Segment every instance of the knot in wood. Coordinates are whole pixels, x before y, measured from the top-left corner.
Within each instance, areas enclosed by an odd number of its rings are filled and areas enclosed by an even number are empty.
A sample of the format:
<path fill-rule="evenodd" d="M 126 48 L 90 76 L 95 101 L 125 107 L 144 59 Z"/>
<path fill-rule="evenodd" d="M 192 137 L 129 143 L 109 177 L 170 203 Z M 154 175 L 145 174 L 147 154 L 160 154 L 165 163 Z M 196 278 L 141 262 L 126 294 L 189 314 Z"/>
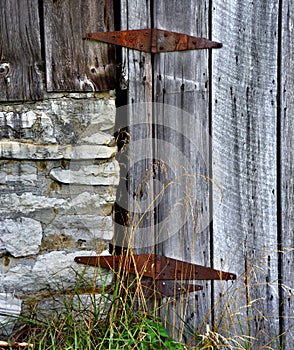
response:
<path fill-rule="evenodd" d="M 10 63 L 6 62 L 2 62 L 1 64 L 0 62 L 0 76 L 6 77 L 5 78 L 9 76 L 11 71 L 11 67 Z"/>

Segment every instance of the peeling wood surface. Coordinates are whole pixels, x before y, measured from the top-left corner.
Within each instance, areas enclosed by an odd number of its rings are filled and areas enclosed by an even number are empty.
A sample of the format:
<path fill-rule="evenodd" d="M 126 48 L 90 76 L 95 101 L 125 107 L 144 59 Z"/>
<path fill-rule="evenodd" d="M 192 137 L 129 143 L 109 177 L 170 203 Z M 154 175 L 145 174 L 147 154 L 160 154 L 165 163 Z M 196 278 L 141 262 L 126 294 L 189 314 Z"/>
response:
<path fill-rule="evenodd" d="M 113 5 L 111 1 L 75 0 L 44 0 L 44 24 L 46 56 L 46 67 L 47 91 L 96 91 L 113 89 L 115 86 L 115 54 L 114 47 L 96 41 L 82 40 L 87 32 L 109 31 L 114 30 L 114 24 Z"/>
<path fill-rule="evenodd" d="M 223 193 L 223 202 L 214 214 L 213 250 L 215 268 L 228 268 L 239 275 L 239 284 L 235 282 L 230 289 L 221 288 L 215 283 L 215 299 L 218 304 L 216 308 L 216 325 L 219 321 L 222 326 L 232 330 L 237 328 L 236 317 L 230 317 L 238 310 L 244 310 L 239 316 L 242 323 L 244 334 L 255 337 L 254 348 L 268 344 L 279 332 L 278 264 L 277 241 L 277 109 L 278 2 L 251 1 L 237 2 L 213 0 L 213 39 L 223 41 L 223 49 L 214 52 L 213 67 L 213 108 L 212 131 L 214 157 L 213 162 L 213 178 L 221 186 Z M 275 341 L 272 346 L 277 346 Z"/>
<path fill-rule="evenodd" d="M 16 0 L 2 0 L 0 7 L 0 101 L 38 100 L 43 98 L 42 77 L 42 66 L 38 4 L 38 0 L 25 0 L 20 2 Z"/>
<path fill-rule="evenodd" d="M 294 181 L 294 121 L 293 117 L 294 113 L 294 101 L 293 97 L 294 85 L 293 67 L 294 57 L 294 39 L 292 34 L 294 23 L 294 4 L 293 0 L 287 0 L 283 2 L 281 28 L 281 77 L 281 96 L 280 123 L 281 131 L 280 138 L 281 142 L 280 147 L 281 191 L 281 235 L 280 239 L 282 252 L 281 257 L 281 274 L 282 282 L 284 286 L 281 291 L 282 317 L 282 327 L 285 331 L 289 330 L 284 337 L 285 348 L 290 349 L 294 348 L 294 298 L 293 294 L 294 286 Z"/>

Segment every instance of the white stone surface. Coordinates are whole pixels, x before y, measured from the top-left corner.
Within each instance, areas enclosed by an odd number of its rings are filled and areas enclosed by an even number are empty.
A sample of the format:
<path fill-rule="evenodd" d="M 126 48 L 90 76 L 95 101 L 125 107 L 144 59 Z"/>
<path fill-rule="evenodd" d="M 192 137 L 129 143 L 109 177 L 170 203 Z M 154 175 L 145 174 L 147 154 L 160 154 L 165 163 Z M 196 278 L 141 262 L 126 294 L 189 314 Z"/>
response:
<path fill-rule="evenodd" d="M 77 195 L 73 195 L 70 203 L 71 205 L 75 210 L 77 214 L 86 214 L 88 215 L 92 213 L 93 214 L 99 215 L 99 208 L 104 206 L 111 205 L 114 203 L 115 199 L 115 192 L 114 190 L 112 194 L 109 190 L 109 192 L 107 192 L 103 195 L 97 194 L 90 192 L 83 192 Z"/>
<path fill-rule="evenodd" d="M 53 123 L 50 117 L 48 116 L 43 112 L 41 113 L 40 122 L 40 127 L 42 130 L 43 135 L 42 136 L 42 140 L 45 142 L 54 143 L 58 142 L 57 141 L 54 135 L 54 128 Z"/>
<path fill-rule="evenodd" d="M 14 296 L 14 294 L 10 293 L 0 293 L 0 333 L 6 334 L 11 332 L 17 320 L 17 316 L 20 316 L 22 301 Z"/>
<path fill-rule="evenodd" d="M 102 163 L 97 165 L 89 165 L 83 166 L 78 170 L 66 169 L 68 170 L 60 169 L 52 169 L 50 172 L 50 177 L 55 180 L 62 183 L 69 184 L 77 184 L 97 186 L 98 185 L 112 185 L 117 186 L 119 182 L 119 165 L 117 161 L 116 161 Z"/>
<path fill-rule="evenodd" d="M 56 251 L 46 254 L 38 256 L 36 261 L 33 266 L 23 265 L 20 260 L 15 266 L 8 269 L 2 276 L 2 285 L 5 290 L 13 290 L 17 295 L 33 291 L 49 290 L 61 291 L 73 289 L 77 286 L 78 283 L 84 282 L 84 284 L 92 285 L 93 281 L 97 287 L 104 285 L 110 285 L 112 282 L 112 274 L 108 269 L 96 268 L 75 263 L 73 259 L 77 256 L 96 256 L 97 252 L 93 251 L 82 251 L 68 254 L 63 251 Z M 105 251 L 103 255 L 108 254 Z"/>
<path fill-rule="evenodd" d="M 25 214 L 31 213 L 37 210 L 43 209 L 58 208 L 68 208 L 68 203 L 70 202 L 70 198 L 67 199 L 63 198 L 51 198 L 46 196 L 42 196 L 36 195 L 29 192 L 19 195 L 15 193 L 7 194 L 0 196 L 0 213 L 7 213 L 7 211 L 13 212 L 17 212 Z"/>
<path fill-rule="evenodd" d="M 44 229 L 44 235 L 64 234 L 71 238 L 76 245 L 79 240 L 85 243 L 80 246 L 90 246 L 94 247 L 94 244 L 101 245 L 101 241 L 105 240 L 109 241 L 113 236 L 113 223 L 111 215 L 107 216 L 103 216 L 96 214 L 80 214 L 76 213 L 75 215 L 64 215 L 58 216 L 51 221 Z"/>
<path fill-rule="evenodd" d="M 37 115 L 32 111 L 27 111 L 29 112 L 22 113 L 20 117 L 21 117 L 21 123 L 23 128 L 31 128 L 37 120 Z M 13 129 L 13 123 L 11 119 L 10 121 L 10 125 Z"/>
<path fill-rule="evenodd" d="M 78 255 L 92 255 L 106 246 L 113 235 L 112 206 L 115 200 L 116 185 L 118 184 L 119 170 L 117 162 L 113 160 L 117 150 L 113 135 L 116 111 L 113 94 L 104 93 L 49 93 L 44 100 L 33 103 L 3 103 L 0 107 L 0 264 L 0 291 L 22 293 L 28 292 L 69 289 L 74 288 L 79 275 L 84 275 L 90 284 L 95 277 L 97 285 L 103 285 L 106 272 L 74 263 L 74 257 Z"/>
<path fill-rule="evenodd" d="M 20 217 L 14 220 L 8 218 L 0 223 L 0 253 L 8 253 L 15 257 L 21 257 L 38 254 L 42 239 L 42 228 L 40 222 L 29 218 L 24 217 Z"/>
<path fill-rule="evenodd" d="M 113 193 L 107 192 L 104 194 L 97 194 L 89 192 L 83 192 L 78 194 L 74 194 L 70 197 L 66 198 L 58 198 L 36 195 L 28 192 L 20 195 L 13 193 L 0 196 L 0 213 L 17 212 L 26 214 L 33 213 L 34 211 L 54 209 L 58 211 L 64 211 L 68 212 L 73 209 L 78 210 L 78 213 L 90 214 L 92 207 L 97 212 L 98 208 L 104 205 L 113 204 L 115 200 L 115 192 L 113 189 Z"/>
<path fill-rule="evenodd" d="M 10 112 L 5 114 L 4 113 L 2 117 L 6 119 L 6 123 L 9 127 L 13 129 L 20 128 L 30 128 L 33 126 L 37 119 L 37 115 L 32 111 L 28 111 L 28 112 L 21 114 Z"/>
<path fill-rule="evenodd" d="M 117 150 L 116 146 L 110 147 L 103 145 L 76 145 L 78 146 L 70 145 L 44 144 L 36 144 L 23 142 L 9 141 L 0 141 L 0 157 L 8 159 L 30 159 L 37 160 L 60 159 L 65 159 L 80 160 L 84 159 L 107 158 L 112 158 L 116 154 Z"/>
<path fill-rule="evenodd" d="M 82 135 L 81 137 L 81 141 L 82 143 L 91 144 L 105 145 L 109 145 L 114 143 L 114 138 L 112 135 L 102 132 L 97 132 L 93 134 L 88 136 L 86 135 Z"/>
<path fill-rule="evenodd" d="M 11 163 L 7 161 L 6 163 L 2 164 L 0 164 L 0 185 L 10 183 L 21 184 L 22 186 L 31 185 L 35 184 L 37 180 L 37 168 L 34 166 L 29 164 L 23 163 L 21 164 Z"/>

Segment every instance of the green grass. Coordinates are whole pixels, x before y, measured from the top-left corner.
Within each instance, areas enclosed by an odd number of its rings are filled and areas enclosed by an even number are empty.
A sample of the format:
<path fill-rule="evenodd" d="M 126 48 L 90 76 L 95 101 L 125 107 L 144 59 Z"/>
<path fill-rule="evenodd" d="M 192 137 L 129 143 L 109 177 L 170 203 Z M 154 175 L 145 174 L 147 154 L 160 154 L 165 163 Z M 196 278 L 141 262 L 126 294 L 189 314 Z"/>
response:
<path fill-rule="evenodd" d="M 22 319 L 19 325 L 19 330 L 14 336 L 19 340 L 35 344 L 35 348 L 40 350 L 51 349 L 61 350 L 70 349 L 78 350 L 85 349 L 143 349 L 184 349 L 182 345 L 178 344 L 168 336 L 167 332 L 160 321 L 151 315 L 136 311 L 131 306 L 127 307 L 125 303 L 119 298 L 109 301 L 108 296 L 104 295 L 97 298 L 93 295 L 90 305 L 87 300 L 86 306 L 82 300 L 77 301 L 72 299 L 70 301 L 67 296 L 64 301 L 64 310 L 61 309 L 53 311 L 49 317 L 36 309 L 37 314 L 33 318 Z M 108 304 L 107 310 L 101 310 L 102 303 Z"/>
<path fill-rule="evenodd" d="M 55 293 L 35 295 L 25 301 L 26 309 L 24 315 L 18 321 L 15 331 L 10 340 L 12 342 L 26 342 L 34 345 L 34 349 L 43 350 L 55 350 L 136 349 L 140 350 L 151 349 L 191 350 L 220 349 L 254 350 L 267 349 L 282 350 L 280 343 L 280 335 L 274 336 L 261 347 L 255 347 L 256 339 L 251 336 L 248 326 L 250 321 L 248 312 L 242 315 L 243 311 L 253 307 L 260 301 L 247 299 L 248 305 L 239 304 L 245 288 L 238 283 L 244 284 L 244 276 L 239 276 L 238 280 L 229 287 L 224 281 L 224 291 L 219 299 L 215 301 L 214 308 L 223 310 L 215 319 L 214 326 L 209 326 L 211 309 L 203 318 L 202 326 L 195 330 L 182 319 L 184 326 L 190 333 L 183 345 L 183 337 L 172 336 L 175 325 L 168 313 L 168 302 L 173 303 L 172 299 L 163 303 L 158 303 L 153 299 L 146 300 L 139 284 L 143 276 L 136 275 L 131 277 L 125 273 L 126 269 L 123 263 L 115 274 L 115 280 L 110 290 L 105 286 L 100 289 L 98 294 L 94 284 L 85 294 L 82 289 L 92 281 L 85 281 L 83 275 L 79 275 L 75 290 L 71 291 L 62 290 Z M 181 344 L 173 338 L 182 339 Z M 248 288 L 251 282 L 247 278 Z M 179 320 L 181 315 L 174 315 Z M 182 301 L 187 297 L 183 296 Z"/>
<path fill-rule="evenodd" d="M 66 291 L 60 291 L 55 294 L 36 296 L 26 301 L 26 317 L 19 318 L 16 330 L 11 338 L 11 342 L 26 342 L 34 345 L 34 349 L 43 350 L 58 350 L 131 349 L 145 350 L 150 349 L 177 349 L 182 350 L 186 348 L 169 336 L 163 324 L 154 311 L 148 311 L 153 309 L 152 303 L 144 298 L 143 294 L 139 287 L 133 288 L 134 281 L 130 281 L 127 274 L 121 273 L 116 275 L 116 280 L 110 294 L 107 288 L 102 288 L 99 295 L 96 289 L 81 295 L 81 287 L 85 284 L 81 277 L 75 290 L 70 293 Z"/>

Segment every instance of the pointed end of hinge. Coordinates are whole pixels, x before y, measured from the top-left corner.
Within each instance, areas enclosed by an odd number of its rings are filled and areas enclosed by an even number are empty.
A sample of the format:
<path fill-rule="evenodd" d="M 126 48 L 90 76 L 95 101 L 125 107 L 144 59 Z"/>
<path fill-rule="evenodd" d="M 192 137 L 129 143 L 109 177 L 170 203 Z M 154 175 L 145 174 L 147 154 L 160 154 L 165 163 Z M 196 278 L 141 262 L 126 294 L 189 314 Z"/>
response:
<path fill-rule="evenodd" d="M 237 279 L 237 275 L 233 273 L 229 272 L 226 272 L 220 271 L 219 278 L 220 280 L 224 280 L 228 281 L 231 280 L 235 280 Z"/>
<path fill-rule="evenodd" d="M 207 41 L 207 48 L 212 49 L 219 49 L 223 47 L 223 44 L 219 42 L 211 41 Z"/>
<path fill-rule="evenodd" d="M 203 286 L 199 285 L 189 284 L 187 289 L 187 293 L 188 291 L 189 293 L 198 291 L 203 290 Z"/>
<path fill-rule="evenodd" d="M 237 275 L 235 274 L 229 273 L 230 280 L 236 280 L 237 279 Z"/>

